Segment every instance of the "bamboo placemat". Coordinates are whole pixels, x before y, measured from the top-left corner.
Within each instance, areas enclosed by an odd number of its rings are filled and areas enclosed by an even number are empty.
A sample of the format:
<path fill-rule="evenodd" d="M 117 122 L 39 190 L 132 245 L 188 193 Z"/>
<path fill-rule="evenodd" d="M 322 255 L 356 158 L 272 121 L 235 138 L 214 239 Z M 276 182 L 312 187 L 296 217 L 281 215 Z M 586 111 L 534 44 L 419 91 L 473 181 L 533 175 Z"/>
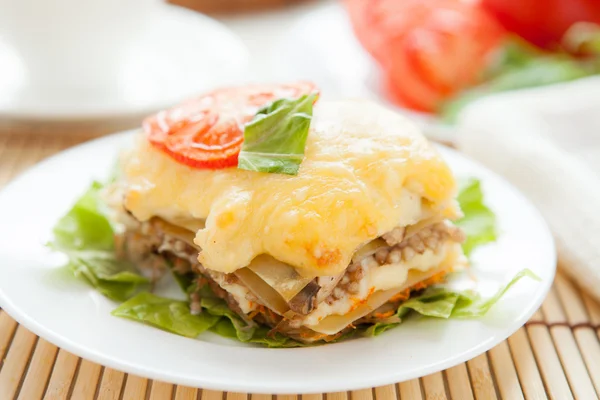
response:
<path fill-rule="evenodd" d="M 458 366 L 422 378 L 387 386 L 349 392 L 291 396 L 219 392 L 174 385 L 127 374 L 89 362 L 58 348 L 19 325 L 6 313 L 0 309 L 0 400 L 71 399 L 103 399 L 252 400 L 435 400 L 451 399 L 462 400 L 526 399 L 597 399 L 600 392 L 600 304 L 593 301 L 563 275 L 559 274 L 546 300 L 530 321 L 507 340 L 486 353 Z M 83 136 L 8 132 L 0 136 L 0 187 L 24 169 L 52 154 L 85 140 Z"/>

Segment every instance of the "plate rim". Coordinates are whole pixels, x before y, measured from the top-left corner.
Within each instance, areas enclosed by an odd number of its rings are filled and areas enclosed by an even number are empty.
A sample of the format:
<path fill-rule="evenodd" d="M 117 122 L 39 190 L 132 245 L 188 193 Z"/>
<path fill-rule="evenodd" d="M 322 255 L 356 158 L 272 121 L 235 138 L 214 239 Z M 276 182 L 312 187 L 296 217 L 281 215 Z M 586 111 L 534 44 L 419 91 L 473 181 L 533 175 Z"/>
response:
<path fill-rule="evenodd" d="M 316 382 L 299 391 L 298 387 L 282 386 L 273 381 L 266 385 L 262 381 L 257 384 L 249 380 L 242 382 L 225 381 L 217 382 L 213 379 L 206 379 L 199 375 L 192 378 L 187 376 L 179 376 L 166 370 L 161 371 L 134 364 L 123 359 L 114 358 L 75 342 L 38 323 L 29 314 L 20 311 L 18 306 L 0 290 L 0 307 L 13 319 L 35 334 L 60 348 L 80 357 L 107 367 L 146 378 L 181 385 L 212 390 L 250 393 L 281 394 L 305 394 L 355 390 L 380 386 L 414 379 L 458 365 L 484 353 L 505 340 L 523 326 L 539 308 L 545 299 L 553 284 L 557 268 L 557 258 L 555 242 L 547 223 L 537 208 L 517 189 L 500 175 L 455 150 L 436 143 L 440 147 L 456 156 L 467 160 L 501 181 L 508 186 L 529 206 L 535 217 L 543 227 L 551 254 L 552 268 L 548 273 L 548 278 L 539 283 L 541 288 L 536 291 L 537 297 L 528 304 L 528 310 L 521 314 L 521 318 L 512 323 L 510 329 L 504 329 L 501 334 L 479 344 L 468 351 L 438 363 L 412 370 L 410 374 L 402 373 L 402 378 L 396 373 L 368 375 L 358 383 L 340 380 L 326 383 Z M 29 167 L 14 178 L 0 190 L 0 195 L 9 190 L 17 182 L 34 173 L 38 169 L 58 158 L 77 152 L 86 147 L 93 147 L 97 142 L 123 140 L 127 136 L 139 131 L 139 129 L 118 132 L 81 143 L 52 155 Z M 274 349 L 256 348 L 255 351 L 285 351 L 285 349 Z"/>

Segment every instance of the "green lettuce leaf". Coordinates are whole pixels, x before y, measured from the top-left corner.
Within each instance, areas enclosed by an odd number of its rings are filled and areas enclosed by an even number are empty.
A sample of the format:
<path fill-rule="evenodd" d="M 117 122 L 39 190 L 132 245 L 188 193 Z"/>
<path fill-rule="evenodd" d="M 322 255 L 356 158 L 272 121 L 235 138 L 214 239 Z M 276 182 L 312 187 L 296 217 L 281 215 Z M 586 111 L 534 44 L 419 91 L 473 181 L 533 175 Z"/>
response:
<path fill-rule="evenodd" d="M 195 287 L 192 291 L 197 291 L 201 297 L 202 314 L 193 316 L 190 312 L 189 302 L 160 297 L 147 292 L 140 293 L 113 310 L 112 315 L 146 323 L 150 325 L 173 333 L 192 338 L 207 330 L 211 331 L 222 336 L 248 343 L 260 344 L 269 347 L 296 347 L 304 345 L 278 333 L 271 333 L 269 328 L 244 321 L 228 307 L 226 302 L 215 295 L 208 286 L 204 285 L 200 288 Z"/>
<path fill-rule="evenodd" d="M 148 283 L 147 279 L 136 272 L 134 267 L 131 263 L 121 260 L 116 259 L 114 252 L 104 251 L 95 251 L 64 251 L 69 258 L 67 266 L 75 276 L 84 280 L 93 287 L 107 297 L 116 301 L 124 301 L 131 297 L 139 286 Z"/>
<path fill-rule="evenodd" d="M 102 185 L 98 182 L 93 182 L 91 186 L 77 201 L 74 205 L 57 223 L 53 229 L 54 239 L 52 243 L 52 247 L 58 250 L 114 250 L 113 230 L 109 221 L 101 211 L 102 204 L 99 198 L 99 194 L 102 189 Z"/>
<path fill-rule="evenodd" d="M 260 326 L 254 323 L 249 323 L 243 320 L 234 312 L 230 309 L 225 301 L 215 296 L 208 286 L 209 285 L 205 285 L 198 290 L 201 297 L 201 305 L 204 310 L 213 315 L 223 317 L 210 329 L 214 332 L 222 336 L 231 338 L 244 342 L 260 344 L 270 347 L 297 347 L 303 344 L 277 333 L 270 333 L 270 329 L 264 326 Z"/>
<path fill-rule="evenodd" d="M 142 292 L 119 306 L 112 313 L 112 315 L 146 323 L 158 328 L 187 337 L 194 338 L 203 332 L 209 329 L 219 322 L 220 318 L 209 313 L 204 312 L 199 315 L 191 315 L 188 301 L 181 301 L 160 297 L 147 292 Z"/>
<path fill-rule="evenodd" d="M 244 321 L 234 312 L 229 308 L 225 301 L 217 298 L 201 298 L 201 304 L 202 308 L 212 315 L 218 317 L 224 317 L 224 320 L 230 324 L 235 331 L 237 339 L 243 342 L 247 342 L 252 338 L 257 326 L 256 324 L 250 324 Z"/>
<path fill-rule="evenodd" d="M 174 268 L 173 262 L 167 258 L 164 258 L 165 262 L 169 268 L 171 272 L 172 276 L 176 282 L 180 287 L 184 293 L 188 293 L 191 289 L 190 289 L 193 285 L 195 281 L 195 273 L 191 270 L 183 274 L 177 272 Z"/>
<path fill-rule="evenodd" d="M 366 328 L 359 328 L 358 332 L 361 336 L 366 337 L 374 337 L 379 335 L 390 329 L 397 327 L 401 323 L 376 323 Z"/>
<path fill-rule="evenodd" d="M 507 284 L 502 287 L 492 296 L 488 298 L 482 298 L 480 294 L 471 290 L 461 291 L 456 291 L 443 286 L 436 286 L 428 288 L 420 296 L 414 297 L 403 303 L 399 308 L 396 315 L 403 320 L 407 315 L 414 314 L 418 314 L 426 317 L 441 318 L 445 319 L 452 318 L 476 318 L 485 315 L 490 309 L 511 287 L 524 277 L 528 277 L 538 281 L 541 279 L 529 269 L 524 269 L 515 275 Z M 367 327 L 359 327 L 358 332 L 361 336 L 366 336 L 370 337 L 379 335 L 389 329 L 396 327 L 399 323 L 377 323 Z"/>
<path fill-rule="evenodd" d="M 283 348 L 306 347 L 311 345 L 298 342 L 279 333 L 269 333 L 270 329 L 264 326 L 260 326 L 255 329 L 251 337 L 241 341 L 249 343 L 258 344 L 272 348 Z M 240 340 L 239 331 L 230 319 L 223 318 L 214 326 L 210 329 L 215 333 L 228 338 Z"/>
<path fill-rule="evenodd" d="M 486 314 L 493 305 L 515 284 L 524 277 L 528 277 L 537 281 L 542 280 L 534 273 L 528 269 L 524 269 L 515 275 L 510 282 L 500 289 L 491 297 L 483 300 L 478 294 L 471 292 L 461 293 L 457 301 L 456 306 L 452 312 L 451 316 L 459 318 L 473 318 L 480 317 Z"/>
<path fill-rule="evenodd" d="M 214 327 L 215 332 L 227 337 L 232 337 L 244 342 L 249 341 L 253 336 L 258 325 L 253 323 L 249 323 L 241 319 L 235 312 L 230 309 L 225 301 L 217 297 L 207 284 L 196 288 L 200 297 L 201 307 L 213 316 L 222 317 L 218 324 Z"/>
<path fill-rule="evenodd" d="M 301 97 L 297 99 L 279 99 L 258 111 L 253 120 L 245 126 L 244 135 L 244 142 L 238 160 L 238 168 L 252 171 L 296 175 L 304 156 L 304 151 L 312 116 L 313 105 L 317 95 L 313 93 Z"/>
<path fill-rule="evenodd" d="M 505 285 L 495 293 L 492 297 L 483 299 L 477 292 L 468 290 L 466 291 L 455 291 L 442 286 L 436 286 L 426 289 L 424 293 L 418 297 L 412 298 L 402 304 L 399 310 L 400 314 L 405 308 L 425 316 L 441 318 L 471 318 L 480 317 L 486 314 L 489 310 L 511 287 L 524 277 L 528 277 L 538 281 L 541 279 L 529 269 L 524 269 L 518 273 Z"/>
<path fill-rule="evenodd" d="M 456 221 L 456 225 L 460 227 L 465 233 L 467 238 L 463 246 L 463 250 L 467 256 L 477 247 L 496 240 L 497 236 L 496 219 L 495 215 L 484 203 L 484 198 L 481 186 L 481 182 L 476 179 L 472 178 L 459 183 L 459 193 L 457 199 L 464 216 L 460 220 Z"/>
<path fill-rule="evenodd" d="M 103 205 L 99 197 L 102 185 L 95 181 L 91 186 L 77 201 L 74 205 L 57 223 L 53 229 L 53 240 L 49 243 L 50 247 L 65 254 L 69 259 L 67 266 L 75 276 L 81 278 L 108 298 L 117 301 L 123 301 L 129 298 L 140 285 L 146 284 L 148 280 L 136 272 L 136 268 L 129 262 L 117 259 L 115 253 L 114 234 L 112 226 L 102 210 Z"/>

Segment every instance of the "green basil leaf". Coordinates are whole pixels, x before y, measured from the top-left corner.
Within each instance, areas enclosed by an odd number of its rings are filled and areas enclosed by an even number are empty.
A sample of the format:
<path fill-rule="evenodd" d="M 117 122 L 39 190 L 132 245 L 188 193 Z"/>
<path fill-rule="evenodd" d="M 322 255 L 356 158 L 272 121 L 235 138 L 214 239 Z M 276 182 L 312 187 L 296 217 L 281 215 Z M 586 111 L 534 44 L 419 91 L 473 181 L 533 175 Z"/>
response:
<path fill-rule="evenodd" d="M 238 160 L 238 168 L 252 171 L 296 175 L 303 159 L 306 142 L 312 117 L 313 105 L 318 95 L 313 93 L 301 97 L 297 99 L 279 99 L 259 111 L 251 122 L 246 125 L 244 131 L 244 142 Z"/>
<path fill-rule="evenodd" d="M 112 315 L 146 323 L 155 327 L 184 336 L 192 338 L 196 337 L 201 333 L 213 327 L 220 319 L 219 317 L 206 312 L 196 315 L 190 313 L 189 303 L 185 301 L 181 301 L 160 297 L 147 292 L 143 292 L 122 304 L 113 311 Z"/>

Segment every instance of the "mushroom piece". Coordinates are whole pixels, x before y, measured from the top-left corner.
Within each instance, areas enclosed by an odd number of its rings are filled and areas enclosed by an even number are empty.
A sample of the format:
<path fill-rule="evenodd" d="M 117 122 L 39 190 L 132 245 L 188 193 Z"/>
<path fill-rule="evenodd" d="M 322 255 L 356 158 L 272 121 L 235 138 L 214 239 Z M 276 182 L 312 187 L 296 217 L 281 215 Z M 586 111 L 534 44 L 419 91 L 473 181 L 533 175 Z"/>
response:
<path fill-rule="evenodd" d="M 340 274 L 336 276 L 326 276 L 318 277 L 318 283 L 321 288 L 317 295 L 316 304 L 318 304 L 326 299 L 333 291 L 345 274 L 346 270 Z"/>
<path fill-rule="evenodd" d="M 291 299 L 288 303 L 289 308 L 296 313 L 303 315 L 309 314 L 315 307 L 317 303 L 317 294 L 321 288 L 317 282 L 317 277 L 311 281 L 297 294 Z"/>

